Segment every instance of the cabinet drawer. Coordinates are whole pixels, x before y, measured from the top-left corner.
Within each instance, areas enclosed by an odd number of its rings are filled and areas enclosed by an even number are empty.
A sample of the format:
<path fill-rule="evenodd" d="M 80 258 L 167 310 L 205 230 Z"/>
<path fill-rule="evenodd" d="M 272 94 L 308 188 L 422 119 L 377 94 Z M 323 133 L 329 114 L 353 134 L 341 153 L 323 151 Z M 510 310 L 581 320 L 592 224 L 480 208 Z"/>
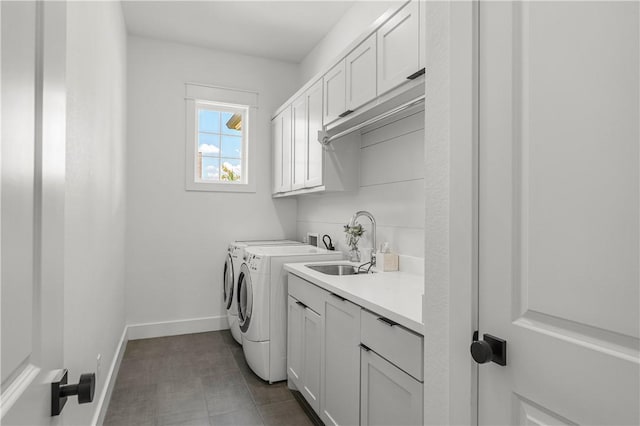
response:
<path fill-rule="evenodd" d="M 328 294 L 328 292 L 301 278 L 293 274 L 289 273 L 288 276 L 288 293 L 296 299 L 317 313 L 322 314 L 324 306 L 324 301 Z"/>
<path fill-rule="evenodd" d="M 423 337 L 374 313 L 364 310 L 361 311 L 361 339 L 362 343 L 386 359 L 417 379 L 423 381 Z"/>

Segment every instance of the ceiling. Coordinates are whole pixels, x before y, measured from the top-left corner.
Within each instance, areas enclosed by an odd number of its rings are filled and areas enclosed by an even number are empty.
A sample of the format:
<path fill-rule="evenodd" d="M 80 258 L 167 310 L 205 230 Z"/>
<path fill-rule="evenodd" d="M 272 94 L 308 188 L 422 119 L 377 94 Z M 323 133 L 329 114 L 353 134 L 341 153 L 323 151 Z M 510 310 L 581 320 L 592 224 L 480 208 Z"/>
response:
<path fill-rule="evenodd" d="M 355 0 L 343 1 L 271 1 L 267 0 L 255 1 L 133 1 L 123 0 L 122 5 L 126 24 L 129 34 L 222 50 L 298 63 L 314 48 L 355 2 Z"/>

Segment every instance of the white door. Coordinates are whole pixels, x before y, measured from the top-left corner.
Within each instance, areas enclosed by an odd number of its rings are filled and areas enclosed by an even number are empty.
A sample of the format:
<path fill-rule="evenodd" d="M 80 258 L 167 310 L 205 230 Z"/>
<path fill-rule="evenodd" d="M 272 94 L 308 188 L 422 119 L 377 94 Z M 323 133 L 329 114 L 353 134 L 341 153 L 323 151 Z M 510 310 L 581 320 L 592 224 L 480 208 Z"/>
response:
<path fill-rule="evenodd" d="M 65 89 L 64 84 L 66 10 L 63 2 L 2 2 L 0 6 L 1 22 L 1 126 L 2 132 L 0 185 L 1 189 L 1 377 L 0 412 L 2 424 L 46 425 L 59 422 L 51 416 L 51 380 L 62 366 L 63 251 L 65 152 Z"/>
<path fill-rule="evenodd" d="M 504 367 L 492 362 L 479 366 L 479 424 L 557 424 L 636 425 L 640 423 L 639 290 L 639 157 L 640 153 L 639 100 L 640 3 L 634 2 L 481 2 L 479 12 L 479 331 L 507 340 L 507 363 Z"/>

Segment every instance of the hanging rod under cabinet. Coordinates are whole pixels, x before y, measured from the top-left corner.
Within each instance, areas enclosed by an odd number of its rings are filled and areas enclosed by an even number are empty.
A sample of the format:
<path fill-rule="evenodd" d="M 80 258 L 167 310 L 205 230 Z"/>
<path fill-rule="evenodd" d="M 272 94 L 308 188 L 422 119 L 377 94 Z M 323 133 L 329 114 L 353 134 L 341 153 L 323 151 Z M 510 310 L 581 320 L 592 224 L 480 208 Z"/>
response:
<path fill-rule="evenodd" d="M 358 130 L 403 111 L 424 102 L 425 98 L 425 95 L 421 95 L 388 111 L 382 113 L 363 122 L 329 137 L 327 130 L 322 130 L 318 131 L 318 142 L 325 146 L 329 145 L 334 140 Z"/>

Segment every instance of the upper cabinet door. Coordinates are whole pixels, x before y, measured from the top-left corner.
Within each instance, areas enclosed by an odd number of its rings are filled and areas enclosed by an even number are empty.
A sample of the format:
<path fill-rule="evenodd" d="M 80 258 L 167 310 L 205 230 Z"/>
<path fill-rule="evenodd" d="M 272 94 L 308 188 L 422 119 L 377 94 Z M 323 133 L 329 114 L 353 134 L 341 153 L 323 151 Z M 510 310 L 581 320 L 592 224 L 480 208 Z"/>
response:
<path fill-rule="evenodd" d="M 291 106 L 292 118 L 292 162 L 291 185 L 292 190 L 303 188 L 306 174 L 306 163 L 308 135 L 307 130 L 307 96 L 304 94 L 294 101 Z"/>
<path fill-rule="evenodd" d="M 273 131 L 273 192 L 276 193 L 286 192 L 291 190 L 291 145 L 292 139 L 291 134 L 292 130 L 291 121 L 291 106 L 289 106 L 274 118 L 272 123 Z"/>
<path fill-rule="evenodd" d="M 322 145 L 318 141 L 318 131 L 322 130 L 323 120 L 323 85 L 322 80 L 318 80 L 306 93 L 307 103 L 307 130 L 308 134 L 306 150 L 307 154 L 307 165 L 304 184 L 304 187 L 308 188 L 323 185 L 323 168 L 324 154 Z"/>
<path fill-rule="evenodd" d="M 345 60 L 346 68 L 346 106 L 348 110 L 354 110 L 359 107 L 375 98 L 377 94 L 376 85 L 376 34 L 374 33 L 366 40 L 348 55 Z"/>
<path fill-rule="evenodd" d="M 377 31 L 377 56 L 378 65 L 377 69 L 378 93 L 380 95 L 407 81 L 408 77 L 419 71 L 420 66 L 419 55 L 419 9 L 417 0 L 412 0 Z"/>
<path fill-rule="evenodd" d="M 346 112 L 346 78 L 345 61 L 342 60 L 324 75 L 324 108 L 323 117 L 325 125 L 337 119 Z"/>

